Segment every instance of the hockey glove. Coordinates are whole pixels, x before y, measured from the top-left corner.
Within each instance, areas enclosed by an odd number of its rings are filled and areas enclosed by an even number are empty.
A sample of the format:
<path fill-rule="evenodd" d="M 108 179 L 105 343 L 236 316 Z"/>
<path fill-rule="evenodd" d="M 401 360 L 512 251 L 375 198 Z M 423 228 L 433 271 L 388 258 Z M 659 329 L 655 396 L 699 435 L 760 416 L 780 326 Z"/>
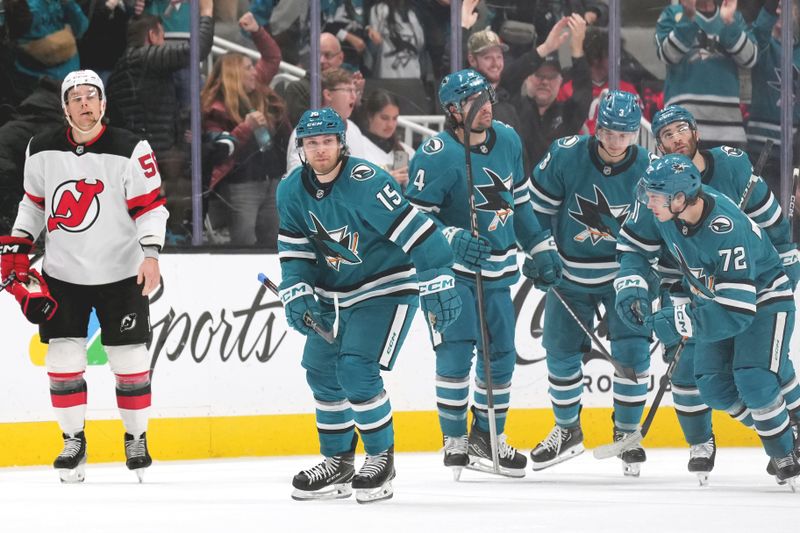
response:
<path fill-rule="evenodd" d="M 669 346 L 662 346 L 662 359 L 665 364 L 670 364 L 674 359 L 680 344 L 676 344 Z"/>
<path fill-rule="evenodd" d="M 25 318 L 36 325 L 51 319 L 58 307 L 56 300 L 50 295 L 47 283 L 36 269 L 31 269 L 26 277 L 27 281 L 23 283 L 17 281 L 13 282 L 9 290 L 15 297 L 19 303 Z"/>
<path fill-rule="evenodd" d="M 689 338 L 693 336 L 693 324 L 688 312 L 688 305 L 682 304 L 681 305 L 664 307 L 644 319 L 645 326 L 653 331 L 659 340 L 666 346 L 670 346 L 677 345 L 683 337 Z"/>
<path fill-rule="evenodd" d="M 425 317 L 433 329 L 439 332 L 443 331 L 459 317 L 462 306 L 462 300 L 455 288 L 455 281 L 451 270 L 446 268 L 431 269 L 418 273 L 421 306 Z"/>
<path fill-rule="evenodd" d="M 489 242 L 484 238 L 479 236 L 475 237 L 467 230 L 451 226 L 444 229 L 443 233 L 451 247 L 457 262 L 473 270 L 480 270 L 487 262 L 491 254 L 491 248 Z"/>
<path fill-rule="evenodd" d="M 0 236 L 0 275 L 4 281 L 10 276 L 12 272 L 16 272 L 16 279 L 22 283 L 28 282 L 28 274 L 30 267 L 30 261 L 28 256 L 31 252 L 33 248 L 33 242 L 29 239 L 24 237 L 4 236 Z"/>
<path fill-rule="evenodd" d="M 800 254 L 795 243 L 790 243 L 776 246 L 776 247 L 782 262 L 783 267 L 792 284 L 794 290 L 800 280 Z"/>
<path fill-rule="evenodd" d="M 317 301 L 314 296 L 314 292 L 312 287 L 306 283 L 301 282 L 285 287 L 283 282 L 279 288 L 279 297 L 283 304 L 288 324 L 293 328 L 304 335 L 308 335 L 314 332 L 311 323 L 312 319 L 324 329 L 331 329 L 323 322 L 321 310 Z"/>
<path fill-rule="evenodd" d="M 562 265 L 555 242 L 549 231 L 545 231 L 540 234 L 539 240 L 535 245 L 526 258 L 523 264 L 522 273 L 527 278 L 532 279 L 536 288 L 545 292 L 550 288 L 558 285 L 562 278 Z"/>
<path fill-rule="evenodd" d="M 622 275 L 617 277 L 614 282 L 614 287 L 616 292 L 615 309 L 618 315 L 625 324 L 630 328 L 636 331 L 642 330 L 644 325 L 645 318 L 651 314 L 651 304 L 649 298 L 649 287 L 647 281 L 641 276 L 637 274 L 620 272 Z"/>

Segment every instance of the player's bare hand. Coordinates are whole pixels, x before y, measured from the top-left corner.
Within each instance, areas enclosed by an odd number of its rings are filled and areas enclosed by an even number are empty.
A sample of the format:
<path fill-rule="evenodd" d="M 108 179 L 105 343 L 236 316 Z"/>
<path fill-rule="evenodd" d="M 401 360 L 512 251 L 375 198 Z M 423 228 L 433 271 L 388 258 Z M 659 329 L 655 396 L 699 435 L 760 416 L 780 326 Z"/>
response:
<path fill-rule="evenodd" d="M 725 25 L 729 25 L 733 23 L 735 19 L 735 15 L 737 8 L 738 0 L 723 0 L 723 1 L 719 9 L 720 17 Z"/>
<path fill-rule="evenodd" d="M 142 262 L 139 268 L 137 278 L 137 285 L 143 285 L 142 293 L 143 297 L 148 295 L 160 284 L 160 269 L 158 260 L 154 258 L 145 258 Z"/>
<path fill-rule="evenodd" d="M 252 13 L 248 11 L 239 19 L 239 26 L 245 31 L 252 33 L 258 31 L 259 25 Z"/>
<path fill-rule="evenodd" d="M 400 186 L 404 187 L 408 184 L 409 180 L 408 173 L 408 166 L 402 168 L 389 171 L 389 173 L 395 180 Z"/>
<path fill-rule="evenodd" d="M 466 29 L 471 29 L 477 21 L 478 18 L 477 7 L 479 0 L 463 0 L 461 8 L 461 26 Z"/>

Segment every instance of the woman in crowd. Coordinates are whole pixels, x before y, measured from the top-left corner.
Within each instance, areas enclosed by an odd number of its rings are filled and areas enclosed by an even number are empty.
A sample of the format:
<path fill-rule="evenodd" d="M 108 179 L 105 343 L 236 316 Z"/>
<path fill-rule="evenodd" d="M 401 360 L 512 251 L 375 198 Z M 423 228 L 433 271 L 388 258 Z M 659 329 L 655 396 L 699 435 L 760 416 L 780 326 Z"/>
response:
<path fill-rule="evenodd" d="M 276 249 L 278 222 L 275 200 L 275 191 L 281 176 L 285 173 L 286 149 L 291 131 L 287 116 L 285 103 L 268 85 L 280 62 L 280 51 L 277 44 L 248 12 L 240 21 L 240 26 L 251 35 L 262 57 L 254 64 L 250 58 L 238 53 L 228 53 L 218 58 L 201 94 L 204 133 L 228 132 L 235 140 L 228 157 L 212 169 L 209 188 L 223 202 L 227 216 L 232 245 L 258 245 Z"/>
<path fill-rule="evenodd" d="M 408 163 L 414 152 L 411 147 L 399 141 L 396 132 L 399 113 L 399 106 L 397 98 L 386 90 L 378 89 L 369 93 L 364 102 L 364 111 L 366 118 L 366 123 L 361 126 L 363 132 L 369 141 L 366 159 L 387 170 L 404 189 L 408 182 Z"/>

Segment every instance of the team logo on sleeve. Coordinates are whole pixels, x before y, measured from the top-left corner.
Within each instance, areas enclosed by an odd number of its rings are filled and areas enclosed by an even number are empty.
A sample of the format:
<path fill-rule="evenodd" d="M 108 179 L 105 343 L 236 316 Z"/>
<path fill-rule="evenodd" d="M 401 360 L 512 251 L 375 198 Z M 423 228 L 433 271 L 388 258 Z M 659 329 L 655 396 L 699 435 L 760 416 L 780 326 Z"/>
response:
<path fill-rule="evenodd" d="M 351 177 L 359 181 L 364 181 L 374 177 L 376 173 L 375 169 L 363 163 L 359 163 L 353 167 L 351 173 Z"/>
<path fill-rule="evenodd" d="M 724 145 L 719 148 L 725 153 L 725 154 L 731 157 L 740 157 L 743 155 L 743 151 L 740 149 Z"/>
<path fill-rule="evenodd" d="M 712 231 L 718 234 L 722 234 L 730 232 L 733 228 L 733 223 L 728 217 L 720 215 L 715 218 L 710 222 L 709 226 Z"/>
<path fill-rule="evenodd" d="M 423 144 L 423 152 L 430 155 L 434 154 L 441 151 L 444 146 L 444 142 L 440 138 L 436 137 L 432 137 Z"/>
<path fill-rule="evenodd" d="M 504 179 L 490 169 L 484 167 L 483 170 L 490 179 L 492 183 L 487 185 L 476 185 L 475 187 L 484 198 L 484 202 L 475 206 L 476 210 L 494 213 L 494 217 L 488 228 L 489 231 L 495 231 L 499 225 L 505 225 L 507 220 L 513 213 L 513 206 L 511 189 L 513 182 L 513 176 L 511 175 Z"/>
<path fill-rule="evenodd" d="M 349 232 L 347 225 L 335 230 L 327 230 L 323 225 L 315 214 L 309 211 L 312 222 L 311 228 L 312 234 L 311 239 L 318 250 L 326 259 L 327 265 L 338 272 L 341 264 L 352 265 L 359 264 L 362 262 L 358 254 L 358 246 L 359 236 L 358 232 Z"/>
<path fill-rule="evenodd" d="M 85 179 L 62 182 L 56 189 L 52 198 L 53 213 L 47 218 L 47 228 L 49 232 L 59 229 L 74 233 L 85 231 L 94 224 L 99 215 L 100 207 L 99 195 L 104 191 L 104 183 L 99 180 L 91 182 Z"/>
<path fill-rule="evenodd" d="M 595 185 L 594 190 L 595 199 L 591 200 L 576 194 L 575 198 L 578 207 L 577 211 L 569 210 L 569 215 L 586 229 L 575 235 L 574 240 L 578 242 L 585 242 L 588 238 L 593 246 L 604 240 L 615 242 L 620 229 L 630 214 L 630 204 L 610 205 L 602 190 Z"/>

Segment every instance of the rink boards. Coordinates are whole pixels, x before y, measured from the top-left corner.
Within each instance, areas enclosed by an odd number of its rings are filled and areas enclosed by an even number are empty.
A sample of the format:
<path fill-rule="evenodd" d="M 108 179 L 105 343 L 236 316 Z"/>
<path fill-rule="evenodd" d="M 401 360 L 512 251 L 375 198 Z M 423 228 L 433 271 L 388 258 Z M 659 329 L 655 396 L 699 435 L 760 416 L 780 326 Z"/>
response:
<path fill-rule="evenodd" d="M 279 302 L 256 281 L 260 271 L 279 280 L 280 268 L 276 255 L 185 255 L 162 255 L 161 266 L 164 283 L 151 300 L 153 391 L 152 418 L 148 434 L 154 458 L 167 459 L 306 454 L 318 453 L 313 404 L 300 362 L 304 337 L 287 328 Z M 3 325 L 3 348 L 0 363 L 4 392 L 0 408 L 0 466 L 49 464 L 61 448 L 59 431 L 53 419 L 44 364 L 45 345 L 39 342 L 36 327 L 25 321 L 14 299 L 6 295 L 0 298 L 0 319 Z M 543 293 L 520 281 L 512 290 L 516 307 L 518 364 L 515 372 L 507 433 L 516 447 L 530 448 L 547 434 L 553 423 L 547 392 L 547 374 L 541 340 Z M 435 409 L 434 380 L 434 357 L 423 320 L 418 315 L 393 372 L 384 375 L 395 413 L 396 448 L 401 451 L 431 451 L 442 446 Z M 122 427 L 116 407 L 113 377 L 105 361 L 96 321 L 91 322 L 89 340 L 87 439 L 92 462 L 122 459 Z M 586 364 L 582 419 L 587 447 L 610 441 L 611 435 L 611 365 L 591 353 Z M 649 446 L 684 446 L 673 408 L 667 407 L 659 415 L 645 443 Z M 719 445 L 758 445 L 755 435 L 715 412 L 715 431 Z M 658 351 L 652 361 L 651 387 L 655 387 L 665 368 Z M 794 338 L 791 351 L 796 354 L 800 340 Z M 663 403 L 671 407 L 669 394 Z"/>

